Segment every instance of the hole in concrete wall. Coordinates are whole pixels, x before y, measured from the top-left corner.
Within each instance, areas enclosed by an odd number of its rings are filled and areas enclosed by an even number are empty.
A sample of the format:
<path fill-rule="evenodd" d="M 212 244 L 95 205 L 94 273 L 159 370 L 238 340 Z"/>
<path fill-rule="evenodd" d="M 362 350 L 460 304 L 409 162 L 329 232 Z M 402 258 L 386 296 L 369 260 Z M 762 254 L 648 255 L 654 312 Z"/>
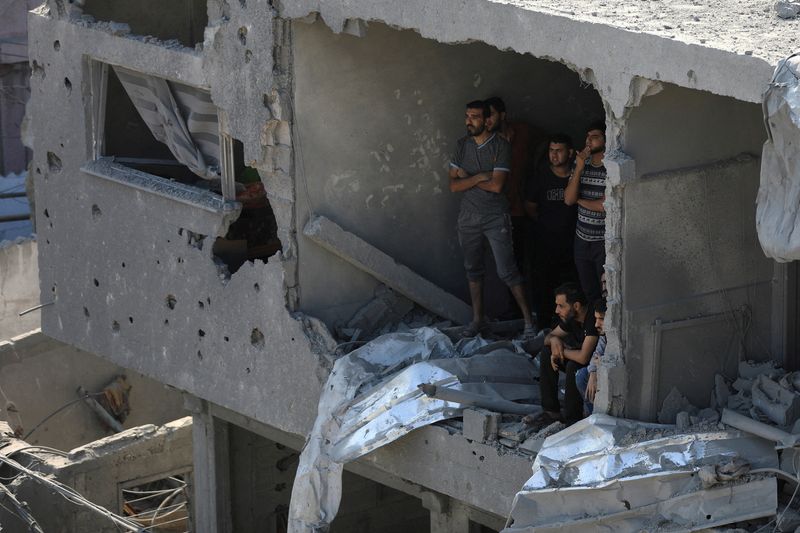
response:
<path fill-rule="evenodd" d="M 248 367 L 246 367 L 245 370 L 246 374 L 250 374 L 251 373 L 251 369 Z"/>
<path fill-rule="evenodd" d="M 223 337 L 225 342 L 229 342 L 229 337 L 227 336 L 225 336 Z"/>
<path fill-rule="evenodd" d="M 198 301 L 198 306 L 201 310 L 204 309 L 205 305 L 203 301 Z"/>
<path fill-rule="evenodd" d="M 128 319 L 130 324 L 133 324 L 134 320 L 132 316 L 131 318 L 129 315 Z"/>
<path fill-rule="evenodd" d="M 260 285 L 257 283 L 254 284 L 254 289 L 256 292 L 260 292 Z"/>
<path fill-rule="evenodd" d="M 52 152 L 47 152 L 47 157 L 48 167 L 51 173 L 57 173 L 61 172 L 62 168 L 62 162 L 59 156 L 58 156 Z"/>
<path fill-rule="evenodd" d="M 211 306 L 211 301 L 210 297 L 207 297 L 206 300 L 207 305 Z"/>
<path fill-rule="evenodd" d="M 202 360 L 203 358 L 202 352 L 199 350 L 198 349 L 197 354 L 198 359 Z"/>
<path fill-rule="evenodd" d="M 122 268 L 126 268 L 126 263 L 124 262 L 122 262 L 121 265 Z"/>
<path fill-rule="evenodd" d="M 253 55 L 252 51 L 248 49 L 248 50 L 245 51 L 245 55 L 244 59 L 245 63 L 249 63 L 252 59 L 252 55 Z"/>
<path fill-rule="evenodd" d="M 246 27 L 242 26 L 238 30 L 237 34 L 240 42 L 243 46 L 246 46 L 247 42 L 247 35 L 248 31 Z"/>
<path fill-rule="evenodd" d="M 169 325 L 169 320 L 167 319 L 164 320 L 164 325 L 167 326 Z"/>
<path fill-rule="evenodd" d="M 265 338 L 262 332 L 258 328 L 254 328 L 251 333 L 250 341 L 253 346 L 259 349 L 263 349 L 265 345 Z"/>
<path fill-rule="evenodd" d="M 51 287 L 51 291 L 52 293 L 56 293 L 57 288 L 57 284 L 53 284 Z"/>
<path fill-rule="evenodd" d="M 99 281 L 95 278 L 94 280 L 93 278 L 93 283 L 95 287 L 99 287 Z"/>
<path fill-rule="evenodd" d="M 199 329 L 198 332 L 198 336 L 202 338 L 206 335 L 205 331 L 201 329 Z"/>
<path fill-rule="evenodd" d="M 120 324 L 115 320 L 114 319 L 111 326 L 112 332 L 117 333 L 120 331 Z"/>
<path fill-rule="evenodd" d="M 239 0 L 240 7 L 243 9 L 247 8 L 246 7 L 246 0 Z"/>
<path fill-rule="evenodd" d="M 71 94 L 72 86 L 72 84 L 69 78 L 65 77 L 64 80 L 64 85 L 67 90 L 68 94 Z"/>
<path fill-rule="evenodd" d="M 53 47 L 55 51 L 60 51 L 61 45 L 59 40 L 55 40 L 53 44 Z"/>
<path fill-rule="evenodd" d="M 177 303 L 177 300 L 175 296 L 171 294 L 168 294 L 166 298 L 166 303 L 167 307 L 171 310 L 174 310 Z"/>
<path fill-rule="evenodd" d="M 175 40 L 185 46 L 192 47 L 203 41 L 205 28 L 208 24 L 206 0 L 174 0 L 166 2 L 162 0 L 139 0 L 135 2 L 128 0 L 85 0 L 83 12 L 99 21 L 115 22 L 128 24 L 132 33 L 139 35 L 148 35 L 164 41 Z"/>
<path fill-rule="evenodd" d="M 43 212 L 44 216 L 47 218 L 49 218 L 49 213 L 47 208 L 45 208 Z"/>
<path fill-rule="evenodd" d="M 93 220 L 97 220 L 102 216 L 102 212 L 101 210 L 97 204 L 93 204 L 91 210 Z"/>
<path fill-rule="evenodd" d="M 187 242 L 188 246 L 199 250 L 203 250 L 204 245 L 207 235 L 196 233 L 186 229 Z"/>
<path fill-rule="evenodd" d="M 84 306 L 83 308 L 83 312 L 85 317 L 88 318 L 90 317 L 90 313 L 87 307 Z"/>
<path fill-rule="evenodd" d="M 178 257 L 177 259 L 177 263 L 180 264 L 182 264 L 184 260 L 183 259 L 182 257 Z"/>
<path fill-rule="evenodd" d="M 261 260 L 265 262 L 283 248 L 277 236 L 277 223 L 262 182 L 257 170 L 245 164 L 243 144 L 235 139 L 233 145 L 233 159 L 237 194 L 236 198 L 242 205 L 242 210 L 238 219 L 231 224 L 226 235 L 215 240 L 213 247 L 213 255 L 226 266 L 229 274 L 235 273 L 247 261 Z"/>

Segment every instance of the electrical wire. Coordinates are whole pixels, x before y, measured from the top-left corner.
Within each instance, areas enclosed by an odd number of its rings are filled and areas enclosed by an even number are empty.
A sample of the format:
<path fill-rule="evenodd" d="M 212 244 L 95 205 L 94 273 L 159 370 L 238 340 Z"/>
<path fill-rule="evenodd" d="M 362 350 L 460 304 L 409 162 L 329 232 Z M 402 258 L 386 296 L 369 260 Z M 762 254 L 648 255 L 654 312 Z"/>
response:
<path fill-rule="evenodd" d="M 95 396 L 101 396 L 105 393 L 99 392 L 101 393 L 87 393 L 74 400 L 71 401 L 64 405 L 63 405 L 48 415 L 31 429 L 28 433 L 23 436 L 22 440 L 26 440 L 40 427 L 50 419 L 66 409 L 71 406 L 90 397 Z"/>
<path fill-rule="evenodd" d="M 131 531 L 139 533 L 145 531 L 139 525 L 125 518 L 118 515 L 99 505 L 92 502 L 70 487 L 62 483 L 24 466 L 11 458 L 0 455 L 0 462 L 4 463 L 10 467 L 15 469 L 57 493 L 72 503 L 89 509 L 107 518 L 119 526 L 120 525 Z"/>

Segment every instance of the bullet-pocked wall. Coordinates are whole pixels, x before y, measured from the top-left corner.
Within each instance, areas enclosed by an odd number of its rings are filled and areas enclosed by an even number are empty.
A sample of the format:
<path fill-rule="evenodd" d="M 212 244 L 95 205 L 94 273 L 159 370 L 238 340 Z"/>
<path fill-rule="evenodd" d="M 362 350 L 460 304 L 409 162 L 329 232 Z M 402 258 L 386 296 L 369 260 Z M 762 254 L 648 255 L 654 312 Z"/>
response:
<path fill-rule="evenodd" d="M 635 159 L 637 178 L 624 188 L 624 238 L 623 290 L 625 355 L 629 384 L 626 416 L 645 419 L 653 419 L 673 386 L 698 407 L 708 407 L 715 373 L 735 379 L 739 359 L 769 359 L 773 262 L 765 258 L 757 239 L 755 224 L 755 202 L 759 178 L 758 155 L 765 136 L 759 105 L 665 84 L 662 92 L 646 98 L 632 111 L 624 134 L 624 150 Z"/>
<path fill-rule="evenodd" d="M 585 125 L 604 114 L 599 94 L 564 65 L 476 43 L 452 45 L 442 44 L 411 31 L 400 31 L 378 23 L 369 23 L 362 37 L 334 33 L 320 21 L 313 23 L 293 22 L 297 195 L 297 227 L 302 228 L 311 212 L 324 215 L 451 293 L 467 300 L 467 288 L 455 228 L 460 195 L 448 192 L 447 166 L 457 139 L 465 134 L 463 117 L 465 102 L 497 95 L 505 100 L 511 121 L 522 121 L 545 134 L 564 130 L 582 143 Z M 301 308 L 331 324 L 350 315 L 372 296 L 377 282 L 302 236 L 298 237 Z"/>

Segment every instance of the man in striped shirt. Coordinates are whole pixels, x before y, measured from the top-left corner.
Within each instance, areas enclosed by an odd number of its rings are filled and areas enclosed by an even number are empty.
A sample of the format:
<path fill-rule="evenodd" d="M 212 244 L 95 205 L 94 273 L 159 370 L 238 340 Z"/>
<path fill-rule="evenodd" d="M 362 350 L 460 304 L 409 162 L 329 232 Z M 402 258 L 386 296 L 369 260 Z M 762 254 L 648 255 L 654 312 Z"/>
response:
<path fill-rule="evenodd" d="M 473 320 L 465 331 L 465 336 L 476 336 L 483 327 L 483 302 L 484 242 L 488 241 L 493 253 L 499 278 L 509 286 L 525 320 L 525 337 L 533 337 L 535 332 L 531 320 L 530 310 L 525 299 L 521 276 L 514 257 L 512 242 L 512 231 L 508 200 L 503 190 L 511 167 L 511 147 L 508 141 L 486 128 L 486 120 L 490 114 L 489 106 L 484 101 L 473 101 L 466 105 L 465 122 L 468 135 L 459 140 L 449 169 L 450 191 L 462 193 L 458 224 L 458 237 L 463 252 L 473 310 Z"/>
<path fill-rule="evenodd" d="M 605 123 L 597 122 L 588 126 L 585 148 L 577 154 L 574 171 L 565 191 L 564 201 L 568 205 L 578 205 L 578 218 L 576 226 L 574 249 L 575 264 L 582 289 L 591 303 L 601 297 L 601 277 L 604 271 L 605 255 L 605 210 L 603 205 L 605 197 L 606 169 L 603 162 L 605 149 Z"/>

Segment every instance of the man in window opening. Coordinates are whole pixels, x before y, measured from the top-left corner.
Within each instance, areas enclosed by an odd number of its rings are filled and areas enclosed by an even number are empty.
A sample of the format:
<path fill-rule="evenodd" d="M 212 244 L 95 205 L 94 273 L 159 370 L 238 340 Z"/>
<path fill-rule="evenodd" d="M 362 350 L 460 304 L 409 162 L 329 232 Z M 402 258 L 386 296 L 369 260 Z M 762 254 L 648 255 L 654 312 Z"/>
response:
<path fill-rule="evenodd" d="M 605 255 L 605 212 L 603 204 L 605 197 L 606 169 L 603 162 L 605 149 L 605 123 L 596 121 L 588 127 L 585 147 L 577 155 L 573 173 L 565 192 L 565 203 L 570 206 L 577 204 L 578 212 L 574 244 L 574 254 L 576 267 L 581 285 L 586 295 L 592 302 L 601 296 L 601 287 L 600 278 L 604 269 Z"/>
<path fill-rule="evenodd" d="M 543 413 L 537 417 L 525 417 L 524 422 L 528 424 L 546 424 L 562 419 L 558 395 L 559 371 L 566 373 L 565 391 L 564 422 L 571 424 L 583 418 L 583 399 L 576 385 L 575 375 L 579 369 L 587 365 L 597 345 L 599 334 L 595 327 L 594 308 L 588 304 L 585 295 L 575 283 L 566 283 L 555 289 L 555 310 L 560 322 L 544 339 L 544 345 L 538 356 L 540 365 L 540 388 Z"/>
<path fill-rule="evenodd" d="M 593 410 L 594 399 L 597 391 L 597 368 L 605 351 L 606 345 L 606 338 L 604 328 L 604 320 L 607 308 L 606 298 L 601 298 L 594 303 L 594 313 L 595 327 L 599 335 L 598 342 L 588 366 L 579 369 L 576 375 L 576 385 L 581 396 L 584 400 L 584 413 L 588 415 L 592 414 Z"/>
<path fill-rule="evenodd" d="M 484 239 L 488 241 L 494 257 L 499 278 L 508 285 L 522 313 L 525 323 L 524 337 L 531 338 L 535 333 L 528 304 L 525 299 L 522 278 L 516 265 L 513 252 L 511 220 L 508 200 L 504 193 L 504 187 L 511 165 L 511 147 L 508 141 L 487 129 L 486 122 L 490 114 L 489 106 L 484 101 L 473 101 L 466 105 L 465 120 L 467 135 L 459 140 L 449 169 L 450 191 L 462 193 L 458 223 L 458 236 L 463 253 L 472 304 L 473 316 L 472 321 L 464 332 L 465 336 L 476 336 L 483 326 Z"/>
<path fill-rule="evenodd" d="M 556 134 L 549 137 L 547 165 L 543 162 L 534 172 L 530 179 L 526 197 L 525 208 L 527 213 L 535 222 L 534 240 L 536 252 L 534 257 L 533 272 L 534 285 L 538 299 L 538 315 L 540 328 L 552 327 L 553 316 L 553 290 L 562 283 L 578 281 L 573 250 L 577 215 L 577 207 L 564 204 L 565 191 L 572 173 L 572 162 L 574 155 L 571 138 L 564 134 Z"/>

